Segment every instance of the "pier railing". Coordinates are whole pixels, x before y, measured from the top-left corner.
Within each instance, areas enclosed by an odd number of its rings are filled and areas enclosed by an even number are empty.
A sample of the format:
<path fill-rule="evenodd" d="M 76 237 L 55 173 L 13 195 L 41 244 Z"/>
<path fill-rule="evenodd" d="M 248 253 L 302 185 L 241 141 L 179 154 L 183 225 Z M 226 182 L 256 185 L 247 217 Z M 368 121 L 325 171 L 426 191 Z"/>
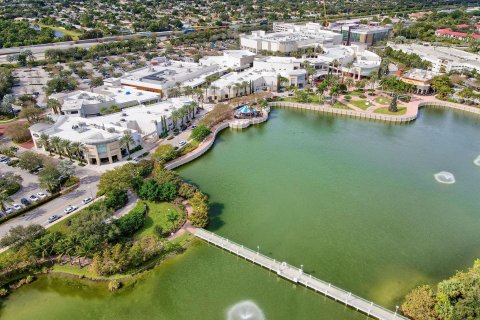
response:
<path fill-rule="evenodd" d="M 195 234 L 196 236 L 229 252 L 276 273 L 280 276 L 291 281 L 302 285 L 318 293 L 321 293 L 339 302 L 364 313 L 368 316 L 383 320 L 406 320 L 409 319 L 374 303 L 324 281 L 303 272 L 301 268 L 295 267 L 285 262 L 281 262 L 266 256 L 258 251 L 254 251 L 209 231 L 202 229 L 196 229 Z"/>

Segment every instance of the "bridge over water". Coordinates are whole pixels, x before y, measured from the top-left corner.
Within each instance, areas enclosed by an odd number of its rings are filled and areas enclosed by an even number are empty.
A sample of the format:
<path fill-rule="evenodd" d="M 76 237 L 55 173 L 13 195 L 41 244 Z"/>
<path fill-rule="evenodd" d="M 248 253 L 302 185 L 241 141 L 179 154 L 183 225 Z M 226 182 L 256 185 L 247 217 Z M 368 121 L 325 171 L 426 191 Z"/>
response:
<path fill-rule="evenodd" d="M 308 288 L 331 298 L 371 317 L 382 320 L 409 320 L 397 313 L 382 307 L 331 284 L 316 278 L 311 275 L 307 274 L 301 269 L 292 266 L 285 262 L 281 262 L 254 251 L 220 236 L 206 230 L 198 228 L 193 231 L 194 235 L 206 241 L 231 253 L 263 267 L 294 283 L 300 284 Z"/>

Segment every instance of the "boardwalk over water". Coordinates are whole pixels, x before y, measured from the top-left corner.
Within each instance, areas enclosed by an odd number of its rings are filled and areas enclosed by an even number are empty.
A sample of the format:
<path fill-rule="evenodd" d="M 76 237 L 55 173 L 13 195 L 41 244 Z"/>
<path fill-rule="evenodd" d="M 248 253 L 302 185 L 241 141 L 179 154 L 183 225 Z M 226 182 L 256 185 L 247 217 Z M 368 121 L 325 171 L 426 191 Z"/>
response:
<path fill-rule="evenodd" d="M 194 230 L 194 235 L 206 241 L 247 260 L 263 267 L 277 273 L 280 276 L 295 283 L 301 284 L 310 289 L 323 294 L 339 302 L 364 313 L 369 316 L 377 319 L 386 320 L 402 320 L 406 318 L 390 310 L 384 308 L 344 290 L 336 287 L 324 281 L 320 280 L 305 273 L 300 269 L 292 266 L 284 262 L 280 262 L 270 258 L 258 252 L 251 250 L 222 237 L 201 228 Z"/>

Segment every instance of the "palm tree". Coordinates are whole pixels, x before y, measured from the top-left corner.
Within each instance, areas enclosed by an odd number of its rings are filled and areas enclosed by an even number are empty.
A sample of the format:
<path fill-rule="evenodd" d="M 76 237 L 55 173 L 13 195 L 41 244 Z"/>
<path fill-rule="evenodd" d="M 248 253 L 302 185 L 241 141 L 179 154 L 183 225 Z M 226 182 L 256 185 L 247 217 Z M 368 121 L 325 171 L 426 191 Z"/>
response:
<path fill-rule="evenodd" d="M 71 159 L 72 161 L 72 154 L 71 141 L 67 140 L 63 140 L 62 143 L 63 150 L 64 150 L 70 161 Z"/>
<path fill-rule="evenodd" d="M 130 130 L 126 130 L 123 135 L 120 139 L 120 145 L 126 148 L 127 149 L 128 157 L 129 159 L 130 157 L 130 145 L 132 145 L 135 141 L 132 135 Z"/>
<path fill-rule="evenodd" d="M 216 90 L 220 88 L 214 85 L 212 85 L 211 84 L 210 89 L 213 90 L 213 94 L 214 100 L 219 100 L 217 99 L 216 98 Z"/>
<path fill-rule="evenodd" d="M 177 214 L 173 211 L 170 211 L 169 209 L 169 211 L 166 217 L 167 217 L 167 219 L 172 225 L 172 229 L 173 227 L 175 222 L 178 218 Z"/>
<path fill-rule="evenodd" d="M 80 161 L 81 164 L 83 160 L 82 153 L 84 146 L 82 143 L 78 142 L 72 142 L 70 146 L 71 153 L 76 157 L 76 159 Z"/>
<path fill-rule="evenodd" d="M 242 90 L 244 95 L 248 94 L 246 92 L 248 84 L 246 81 L 243 81 L 241 84 Z"/>
<path fill-rule="evenodd" d="M 238 95 L 238 92 L 241 87 L 242 86 L 238 83 L 235 83 L 233 86 L 234 91 L 235 89 L 235 97 L 239 96 Z"/>
<path fill-rule="evenodd" d="M 47 151 L 48 151 L 51 157 L 52 154 L 50 146 L 50 139 L 48 135 L 44 133 L 42 133 L 38 141 L 43 148 Z"/>
<path fill-rule="evenodd" d="M 47 100 L 47 108 L 52 109 L 52 111 L 56 114 L 60 114 L 61 112 L 61 105 L 59 101 L 55 99 L 51 99 L 51 98 Z"/>
<path fill-rule="evenodd" d="M 93 242 L 88 239 L 84 239 L 80 241 L 75 250 L 78 256 L 78 260 L 80 268 L 82 268 L 81 259 L 81 257 L 87 257 L 93 252 L 94 246 Z"/>
<path fill-rule="evenodd" d="M 65 139 L 61 139 L 59 144 L 60 158 L 61 159 L 64 157 L 61 157 L 65 154 L 63 153 L 67 154 L 67 150 L 69 147 L 71 143 L 70 141 Z"/>
<path fill-rule="evenodd" d="M 55 136 L 51 138 L 50 143 L 53 148 L 57 154 L 59 154 L 61 158 L 61 152 L 60 153 L 61 143 L 62 139 L 60 137 L 56 136 Z"/>
<path fill-rule="evenodd" d="M 354 80 L 352 78 L 348 78 L 346 79 L 345 80 L 345 84 L 347 87 L 348 88 L 352 87 L 354 84 Z"/>
<path fill-rule="evenodd" d="M 0 207 L 4 213 L 6 210 L 6 205 L 11 204 L 13 203 L 13 199 L 8 195 L 6 191 L 2 191 L 4 192 L 0 192 Z"/>
<path fill-rule="evenodd" d="M 174 130 L 176 127 L 177 129 L 177 123 L 180 116 L 180 115 L 178 110 L 174 110 L 171 114 L 171 116 Z"/>
<path fill-rule="evenodd" d="M 192 96 L 194 92 L 194 89 L 190 86 L 185 86 L 183 92 L 183 94 L 188 96 Z"/>
<path fill-rule="evenodd" d="M 228 85 L 226 86 L 228 90 L 229 95 L 228 93 L 228 98 L 231 99 L 232 98 L 231 95 L 231 91 L 232 85 Z"/>

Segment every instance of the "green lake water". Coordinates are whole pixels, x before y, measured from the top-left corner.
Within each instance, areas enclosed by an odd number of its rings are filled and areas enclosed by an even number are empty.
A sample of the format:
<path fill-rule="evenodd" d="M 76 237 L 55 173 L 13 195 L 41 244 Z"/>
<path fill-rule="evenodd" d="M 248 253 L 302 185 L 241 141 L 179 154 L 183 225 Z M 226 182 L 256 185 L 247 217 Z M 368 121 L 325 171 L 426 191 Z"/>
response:
<path fill-rule="evenodd" d="M 244 245 L 296 266 L 303 265 L 306 272 L 393 310 L 408 291 L 420 283 L 433 283 L 471 265 L 475 257 L 480 257 L 480 168 L 472 163 L 480 153 L 480 122 L 477 118 L 451 111 L 426 109 L 415 122 L 405 125 L 396 125 L 327 116 L 316 113 L 274 109 L 267 123 L 240 131 L 225 131 L 219 136 L 214 148 L 200 159 L 180 169 L 179 173 L 209 194 L 212 205 L 212 221 L 210 230 Z M 95 285 L 48 276 L 18 290 L 2 302 L 0 309 L 1 319 L 159 319 L 226 319 L 227 308 L 241 301 L 251 300 L 261 308 L 268 319 L 366 319 L 361 315 L 322 296 L 278 278 L 273 274 L 222 251 L 198 241 L 183 254 L 163 263 L 134 286 L 113 294 L 108 294 L 104 285 Z M 456 183 L 451 185 L 439 184 L 432 176 L 439 171 L 449 171 L 455 175 Z"/>

